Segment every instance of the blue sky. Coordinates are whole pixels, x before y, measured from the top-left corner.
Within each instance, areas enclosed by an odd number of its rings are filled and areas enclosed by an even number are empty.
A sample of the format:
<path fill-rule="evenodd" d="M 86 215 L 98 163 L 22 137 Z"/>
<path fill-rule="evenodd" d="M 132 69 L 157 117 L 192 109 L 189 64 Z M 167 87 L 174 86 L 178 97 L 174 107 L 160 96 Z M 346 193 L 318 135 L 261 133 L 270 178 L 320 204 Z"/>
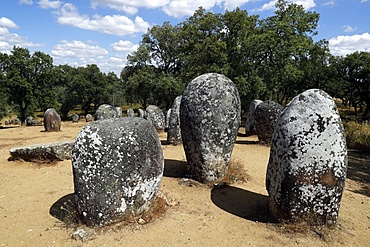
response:
<path fill-rule="evenodd" d="M 174 25 L 185 20 L 200 6 L 210 11 L 223 13 L 225 9 L 232 10 L 238 7 L 245 10 L 250 14 L 257 14 L 264 18 L 274 14 L 274 0 L 67 0 L 63 1 L 39 0 L 2 0 L 0 6 L 0 53 L 9 53 L 15 45 L 27 48 L 32 52 L 41 51 L 52 56 L 55 64 L 68 64 L 72 66 L 84 66 L 88 64 L 97 64 L 103 72 L 114 71 L 118 76 L 126 62 L 127 55 L 136 49 L 144 33 L 153 25 L 160 25 L 165 21 L 169 21 Z M 318 33 L 314 40 L 325 39 L 329 41 L 331 53 L 335 55 L 345 55 L 357 51 L 370 51 L 370 0 L 289 0 L 292 2 L 303 5 L 307 11 L 315 11 L 320 14 Z"/>

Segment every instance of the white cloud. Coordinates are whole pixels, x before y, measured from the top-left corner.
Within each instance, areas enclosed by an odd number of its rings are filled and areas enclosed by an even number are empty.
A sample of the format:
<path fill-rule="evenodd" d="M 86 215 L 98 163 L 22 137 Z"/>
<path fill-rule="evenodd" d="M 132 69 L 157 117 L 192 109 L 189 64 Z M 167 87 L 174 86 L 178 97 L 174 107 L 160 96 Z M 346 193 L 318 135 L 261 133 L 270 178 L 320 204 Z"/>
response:
<path fill-rule="evenodd" d="M 99 67 L 102 72 L 114 71 L 118 76 L 120 72 L 125 65 L 127 59 L 120 57 L 108 57 L 109 55 L 107 50 L 97 45 L 91 45 L 92 41 L 82 42 L 84 41 L 75 40 L 69 41 L 63 40 L 58 44 L 53 47 L 51 54 L 54 60 L 54 64 L 67 64 L 73 67 L 81 67 L 85 66 L 89 64 L 95 64 Z"/>
<path fill-rule="evenodd" d="M 33 3 L 33 1 L 31 0 L 20 0 L 19 3 L 22 4 L 32 5 Z"/>
<path fill-rule="evenodd" d="M 360 3 L 364 3 L 370 1 L 368 0 L 361 0 Z"/>
<path fill-rule="evenodd" d="M 96 45 L 90 45 L 81 41 L 76 40 L 70 41 L 63 40 L 58 44 L 53 47 L 52 51 L 52 55 L 58 57 L 70 57 L 79 59 L 94 58 L 100 58 L 109 53 L 108 52 L 108 51 Z"/>
<path fill-rule="evenodd" d="M 368 33 L 364 33 L 362 34 L 358 34 L 350 36 L 338 36 L 329 40 L 329 46 L 331 53 L 332 54 L 336 56 L 344 56 L 348 54 L 350 54 L 356 51 L 363 51 L 370 52 L 370 34 Z"/>
<path fill-rule="evenodd" d="M 335 5 L 335 1 L 331 0 L 332 1 L 327 1 L 327 2 L 320 4 L 323 6 L 334 6 Z"/>
<path fill-rule="evenodd" d="M 54 1 L 44 0 L 40 0 L 38 3 L 41 8 L 46 9 L 53 8 L 51 9 L 56 9 L 60 8 L 63 3 L 64 2 L 58 1 L 60 0 Z"/>
<path fill-rule="evenodd" d="M 224 8 L 230 10 L 232 10 L 236 8 L 237 7 L 239 7 L 249 2 L 253 2 L 255 0 L 225 0 L 224 3 Z"/>
<path fill-rule="evenodd" d="M 300 5 L 301 5 L 306 9 L 304 10 L 308 10 L 315 7 L 316 5 L 315 1 L 313 0 L 288 0 L 288 3 L 294 3 Z M 273 0 L 265 4 L 263 4 L 263 6 L 257 9 L 254 9 L 253 12 L 258 11 L 256 12 L 261 12 L 271 10 L 275 10 L 275 5 L 277 1 L 278 0 Z"/>
<path fill-rule="evenodd" d="M 111 44 L 111 46 L 115 52 L 125 52 L 130 53 L 137 50 L 139 46 L 139 45 L 131 43 L 133 42 L 128 41 L 118 40 L 120 41 Z"/>
<path fill-rule="evenodd" d="M 13 48 L 13 46 L 17 46 L 26 48 L 33 47 L 39 47 L 45 45 L 40 43 L 35 43 L 28 41 L 27 37 L 23 37 L 9 31 L 9 28 L 18 28 L 18 26 L 11 20 L 7 18 L 1 16 L 0 21 L 0 52 L 3 53 L 9 53 Z"/>
<path fill-rule="evenodd" d="M 216 5 L 222 6 L 226 9 L 232 10 L 254 0 L 189 0 L 130 0 L 132 1 L 124 0 L 91 0 L 91 4 L 94 9 L 98 6 L 105 6 L 132 15 L 137 13 L 139 8 L 156 9 L 160 8 L 168 15 L 174 17 L 180 17 L 192 15 L 197 8 L 201 6 L 208 10 Z"/>
<path fill-rule="evenodd" d="M 127 58 L 115 57 L 110 57 L 101 61 L 99 67 L 103 72 L 107 72 L 112 71 L 119 77 L 122 70 L 126 65 L 127 60 L 125 59 Z"/>
<path fill-rule="evenodd" d="M 1 17 L 0 20 L 0 27 L 11 28 L 18 28 L 18 26 L 11 20 L 5 17 Z"/>
<path fill-rule="evenodd" d="M 189 16 L 193 14 L 195 10 L 196 10 L 201 6 L 205 9 L 207 10 L 212 8 L 219 1 L 215 0 L 204 0 L 200 2 L 199 0 L 174 0 L 162 8 L 165 13 L 170 16 L 178 18 L 181 17 L 185 16 Z"/>
<path fill-rule="evenodd" d="M 104 33 L 118 35 L 128 35 L 133 34 L 139 32 L 146 32 L 150 25 L 138 16 L 133 20 L 132 20 L 125 16 L 119 15 L 105 16 L 95 15 L 91 18 L 86 15 L 80 15 L 76 7 L 73 4 L 67 3 L 59 10 L 58 17 L 58 22 L 61 24 L 74 26 L 83 29 L 97 31 Z"/>
<path fill-rule="evenodd" d="M 345 25 L 343 26 L 344 32 L 353 32 L 357 30 L 357 28 L 354 28 L 349 25 Z"/>
<path fill-rule="evenodd" d="M 93 8 L 95 8 L 100 5 L 101 6 L 106 6 L 113 9 L 125 12 L 128 14 L 136 14 L 138 11 L 138 9 L 144 7 L 144 8 L 153 9 L 162 7 L 166 5 L 171 1 L 169 0 L 133 0 L 129 1 L 125 0 L 91 0 L 91 4 Z"/>
<path fill-rule="evenodd" d="M 294 3 L 300 5 L 301 5 L 306 9 L 304 10 L 308 10 L 315 7 L 316 5 L 314 0 L 292 0 L 288 2 Z"/>

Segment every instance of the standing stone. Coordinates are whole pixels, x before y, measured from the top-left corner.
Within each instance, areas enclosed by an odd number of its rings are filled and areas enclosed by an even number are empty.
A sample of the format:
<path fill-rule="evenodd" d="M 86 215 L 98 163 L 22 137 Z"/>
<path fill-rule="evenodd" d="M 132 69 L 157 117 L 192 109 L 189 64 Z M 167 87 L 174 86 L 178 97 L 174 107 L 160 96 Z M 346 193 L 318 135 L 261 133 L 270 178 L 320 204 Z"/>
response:
<path fill-rule="evenodd" d="M 261 103 L 257 106 L 254 115 L 254 127 L 259 140 L 259 143 L 269 145 L 271 144 L 274 127 L 276 120 L 280 114 L 283 108 L 281 105 L 273 101 L 268 100 Z"/>
<path fill-rule="evenodd" d="M 170 117 L 172 109 L 171 108 L 167 110 L 165 118 L 165 131 L 168 132 Z"/>
<path fill-rule="evenodd" d="M 345 183 L 347 166 L 347 153 L 344 129 L 336 105 L 330 96 L 323 91 L 316 89 L 310 89 L 297 96 L 285 107 L 277 121 L 271 147 L 266 179 L 266 186 L 270 201 L 269 205 L 271 213 L 284 222 L 297 223 L 305 223 L 311 225 L 334 225 L 337 221 L 341 198 Z"/>
<path fill-rule="evenodd" d="M 119 114 L 116 108 L 110 105 L 106 104 L 101 104 L 96 111 L 94 118 L 95 121 L 100 120 L 112 118 L 117 118 Z"/>
<path fill-rule="evenodd" d="M 90 122 L 93 121 L 93 116 L 91 114 L 87 114 L 85 117 L 86 122 Z"/>
<path fill-rule="evenodd" d="M 142 109 L 138 109 L 138 115 L 140 118 L 144 118 L 145 116 L 145 111 Z"/>
<path fill-rule="evenodd" d="M 108 119 L 94 122 L 82 129 L 78 135 L 72 150 L 72 158 L 75 192 L 78 211 L 82 217 L 83 222 L 89 226 L 102 226 L 127 219 L 140 214 L 149 210 L 153 203 L 159 190 L 164 168 L 164 159 L 160 141 L 154 127 L 145 119 L 135 117 L 131 118 Z"/>
<path fill-rule="evenodd" d="M 47 132 L 60 131 L 61 127 L 61 118 L 59 114 L 57 113 L 55 109 L 51 108 L 50 108 L 45 111 L 43 120 L 44 124 L 44 127 Z"/>
<path fill-rule="evenodd" d="M 248 113 L 246 123 L 245 130 L 245 134 L 247 134 L 253 131 L 254 129 L 254 114 L 256 109 L 259 104 L 263 102 L 263 101 L 255 99 L 249 105 Z"/>
<path fill-rule="evenodd" d="M 154 105 L 149 105 L 146 109 L 146 119 L 150 122 L 152 123 L 156 130 L 164 130 L 165 128 L 165 117 L 163 111 L 158 107 Z"/>
<path fill-rule="evenodd" d="M 132 108 L 128 108 L 126 112 L 127 113 L 127 117 L 134 117 L 135 116 L 134 111 Z"/>
<path fill-rule="evenodd" d="M 25 125 L 28 126 L 32 126 L 33 117 L 32 116 L 28 116 L 25 120 Z"/>
<path fill-rule="evenodd" d="M 182 142 L 181 136 L 180 119 L 180 108 L 182 96 L 177 96 L 174 101 L 172 107 L 169 111 L 170 111 L 169 122 L 167 137 L 167 142 L 176 145 Z"/>
<path fill-rule="evenodd" d="M 188 164 L 194 178 L 204 183 L 221 180 L 227 172 L 231 155 L 237 135 L 240 122 L 240 100 L 238 90 L 232 81 L 223 75 L 215 73 L 208 73 L 200 76 L 191 81 L 186 88 L 182 97 L 180 109 L 180 121 L 183 144 Z"/>
<path fill-rule="evenodd" d="M 122 108 L 120 107 L 115 107 L 117 114 L 116 118 L 117 117 L 122 117 Z"/>
<path fill-rule="evenodd" d="M 77 114 L 73 114 L 71 117 L 73 123 L 75 123 L 79 121 L 79 116 Z"/>

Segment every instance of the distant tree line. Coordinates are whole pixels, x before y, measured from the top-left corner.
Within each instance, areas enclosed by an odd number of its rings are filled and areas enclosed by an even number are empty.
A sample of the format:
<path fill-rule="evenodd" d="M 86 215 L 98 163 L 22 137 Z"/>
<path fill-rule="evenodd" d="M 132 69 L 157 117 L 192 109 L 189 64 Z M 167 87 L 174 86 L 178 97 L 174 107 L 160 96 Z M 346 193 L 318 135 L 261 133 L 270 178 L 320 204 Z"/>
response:
<path fill-rule="evenodd" d="M 52 106 L 66 118 L 70 111 L 78 107 L 85 113 L 92 112 L 102 103 L 118 105 L 126 103 L 140 103 L 144 109 L 148 104 L 155 104 L 162 108 L 169 108 L 176 96 L 181 95 L 187 84 L 193 79 L 201 74 L 211 72 L 222 73 L 234 81 L 238 88 L 242 102 L 242 107 L 245 111 L 252 99 L 271 100 L 284 104 L 297 94 L 309 88 L 319 88 L 328 92 L 331 96 L 339 98 L 346 104 L 355 107 L 356 113 L 361 111 L 361 116 L 368 117 L 370 109 L 370 52 L 356 52 L 343 57 L 331 56 L 327 40 L 313 41 L 319 19 L 319 13 L 307 11 L 301 5 L 289 4 L 284 0 L 279 0 L 276 4 L 275 15 L 262 19 L 257 15 L 249 15 L 247 11 L 238 9 L 222 14 L 207 12 L 201 7 L 190 17 L 183 22 L 173 26 L 168 22 L 151 27 L 143 36 L 138 49 L 129 55 L 127 64 L 122 70 L 119 78 L 113 73 L 104 74 L 95 64 L 75 68 L 68 65 L 54 66 L 50 56 L 41 52 L 32 54 L 25 48 L 15 47 L 10 54 L 0 54 L 0 118 L 11 109 L 19 113 L 21 120 L 36 110 L 43 111 Z"/>

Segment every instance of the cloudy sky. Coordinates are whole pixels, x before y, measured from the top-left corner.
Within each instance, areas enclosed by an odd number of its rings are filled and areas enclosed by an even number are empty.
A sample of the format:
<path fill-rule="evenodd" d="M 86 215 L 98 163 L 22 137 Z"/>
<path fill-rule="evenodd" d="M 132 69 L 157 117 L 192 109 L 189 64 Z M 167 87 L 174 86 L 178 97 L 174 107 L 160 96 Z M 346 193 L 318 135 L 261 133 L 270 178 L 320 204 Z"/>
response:
<path fill-rule="evenodd" d="M 216 13 L 223 13 L 225 9 L 232 10 L 238 7 L 245 10 L 250 14 L 257 14 L 264 18 L 273 15 L 275 0 L 269 0 L 64 0 L 1 0 L 0 11 L 0 52 L 9 53 L 15 45 L 27 48 L 32 52 L 41 51 L 52 56 L 55 64 L 68 64 L 72 66 L 83 66 L 87 64 L 97 64 L 103 72 L 114 71 L 118 76 L 126 62 L 126 56 L 137 48 L 143 34 L 153 25 L 162 25 L 164 21 L 169 21 L 174 25 L 185 20 L 200 6 Z M 370 51 L 370 0 L 289 0 L 302 5 L 309 11 L 317 11 L 320 15 L 318 34 L 314 40 L 325 39 L 330 42 L 331 53 L 335 55 L 343 55 L 357 51 Z"/>

